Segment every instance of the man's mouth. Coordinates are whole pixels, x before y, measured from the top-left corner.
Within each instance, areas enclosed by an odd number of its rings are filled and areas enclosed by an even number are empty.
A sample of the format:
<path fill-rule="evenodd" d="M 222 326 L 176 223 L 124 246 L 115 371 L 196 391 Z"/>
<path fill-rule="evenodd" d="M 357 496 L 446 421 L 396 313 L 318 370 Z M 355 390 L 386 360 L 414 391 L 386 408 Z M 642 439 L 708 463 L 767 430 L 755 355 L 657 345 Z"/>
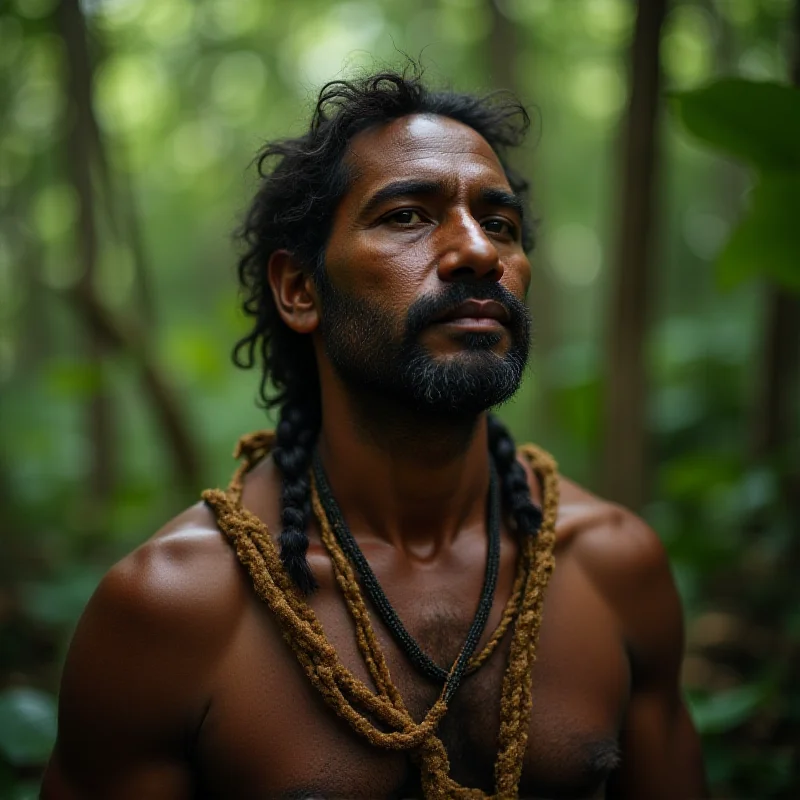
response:
<path fill-rule="evenodd" d="M 510 313 L 502 304 L 491 300 L 469 300 L 433 319 L 435 323 L 448 323 L 489 328 L 496 327 L 497 323 L 507 325 L 510 321 Z"/>

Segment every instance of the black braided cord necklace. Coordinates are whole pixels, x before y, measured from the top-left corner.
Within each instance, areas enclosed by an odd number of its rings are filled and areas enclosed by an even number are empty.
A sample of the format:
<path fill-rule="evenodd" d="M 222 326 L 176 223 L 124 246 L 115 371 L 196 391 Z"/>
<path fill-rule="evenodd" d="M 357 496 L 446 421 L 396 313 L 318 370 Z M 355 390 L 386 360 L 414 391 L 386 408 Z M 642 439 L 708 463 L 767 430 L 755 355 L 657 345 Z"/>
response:
<path fill-rule="evenodd" d="M 449 672 L 438 665 L 426 654 L 405 627 L 386 596 L 368 562 L 349 529 L 334 497 L 326 476 L 318 449 L 315 449 L 312 466 L 321 502 L 340 547 L 356 569 L 362 584 L 375 608 L 394 639 L 404 651 L 414 666 L 426 677 L 436 682 L 445 684 L 445 700 L 449 702 L 458 687 L 485 629 L 493 604 L 499 570 L 501 506 L 497 474 L 493 463 L 490 458 L 490 480 L 487 510 L 488 552 L 482 592 L 475 616 L 455 664 Z"/>

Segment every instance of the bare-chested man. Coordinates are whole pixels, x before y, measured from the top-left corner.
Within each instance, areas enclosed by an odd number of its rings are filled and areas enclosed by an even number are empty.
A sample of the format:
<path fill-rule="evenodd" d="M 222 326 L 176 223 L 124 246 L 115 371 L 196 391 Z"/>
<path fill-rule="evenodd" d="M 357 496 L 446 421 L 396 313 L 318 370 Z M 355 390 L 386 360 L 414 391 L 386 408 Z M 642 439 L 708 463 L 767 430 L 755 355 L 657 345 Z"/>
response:
<path fill-rule="evenodd" d="M 58 741 L 46 774 L 43 797 L 173 800 L 181 798 L 613 798 L 678 800 L 706 795 L 698 739 L 681 697 L 682 615 L 666 558 L 657 536 L 637 517 L 542 469 L 514 449 L 509 433 L 486 411 L 514 394 L 527 361 L 531 323 L 524 303 L 531 279 L 527 183 L 506 163 L 507 150 L 520 142 L 528 124 L 524 110 L 511 100 L 428 92 L 416 76 L 385 75 L 326 87 L 308 133 L 265 148 L 260 187 L 245 224 L 240 277 L 253 329 L 237 348 L 240 363 L 263 368 L 263 398 L 281 410 L 276 437 L 250 441 L 242 493 L 210 493 L 110 570 L 83 614 L 66 662 L 60 699 Z M 446 684 L 447 711 L 437 724 L 413 739 Z M 500 642 L 478 668 L 461 676 L 458 657 L 485 652 L 492 639 Z M 373 706 L 358 700 L 358 681 L 377 699 Z M 555 568 L 543 594 L 549 572 L 547 542 L 554 543 Z M 363 599 L 370 623 L 355 621 Z M 510 623 L 501 637 L 492 636 L 503 620 Z"/>

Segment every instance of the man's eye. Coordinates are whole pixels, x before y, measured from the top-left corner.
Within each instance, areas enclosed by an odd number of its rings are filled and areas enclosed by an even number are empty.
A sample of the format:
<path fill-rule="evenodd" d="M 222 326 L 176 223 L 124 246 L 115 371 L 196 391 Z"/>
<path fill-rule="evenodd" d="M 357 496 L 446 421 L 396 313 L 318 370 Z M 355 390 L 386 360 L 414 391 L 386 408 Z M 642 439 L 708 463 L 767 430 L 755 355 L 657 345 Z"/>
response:
<path fill-rule="evenodd" d="M 483 222 L 484 229 L 491 233 L 508 236 L 512 238 L 515 238 L 517 234 L 517 227 L 507 220 L 500 218 L 492 218 Z"/>
<path fill-rule="evenodd" d="M 403 209 L 392 213 L 385 218 L 388 221 L 403 226 L 409 226 L 417 224 L 422 221 L 421 215 L 416 211 L 412 209 Z"/>

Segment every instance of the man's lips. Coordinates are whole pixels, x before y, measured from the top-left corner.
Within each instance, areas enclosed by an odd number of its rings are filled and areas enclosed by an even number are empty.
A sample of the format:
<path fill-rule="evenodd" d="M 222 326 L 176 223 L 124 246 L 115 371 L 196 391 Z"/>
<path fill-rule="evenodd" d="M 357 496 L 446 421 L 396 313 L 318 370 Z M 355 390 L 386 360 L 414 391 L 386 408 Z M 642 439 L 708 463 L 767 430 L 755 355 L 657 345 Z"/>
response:
<path fill-rule="evenodd" d="M 501 304 L 495 301 L 487 300 L 469 300 L 437 317 L 434 321 L 438 323 L 474 320 L 495 320 L 506 325 L 510 320 L 510 315 L 507 309 Z"/>

